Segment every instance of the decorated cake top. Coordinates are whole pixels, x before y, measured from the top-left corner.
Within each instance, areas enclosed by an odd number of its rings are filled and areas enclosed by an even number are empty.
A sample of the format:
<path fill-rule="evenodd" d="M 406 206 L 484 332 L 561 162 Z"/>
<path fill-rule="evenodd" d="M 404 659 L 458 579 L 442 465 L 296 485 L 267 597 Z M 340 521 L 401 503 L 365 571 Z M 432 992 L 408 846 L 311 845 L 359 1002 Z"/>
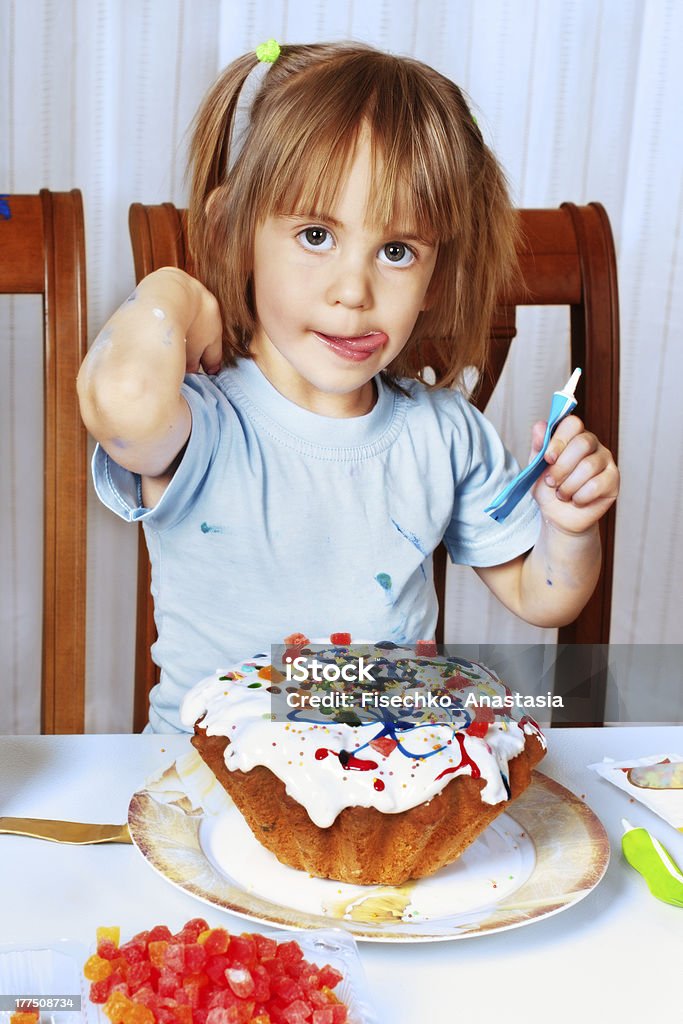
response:
<path fill-rule="evenodd" d="M 313 823 L 328 828 L 343 808 L 351 806 L 374 807 L 384 813 L 399 813 L 432 799 L 457 775 L 466 774 L 485 782 L 480 794 L 484 803 L 493 805 L 509 798 L 508 765 L 524 748 L 526 735 L 533 734 L 545 745 L 541 731 L 530 717 L 514 718 L 515 694 L 485 666 L 456 657 L 439 656 L 431 642 L 408 648 L 388 643 L 349 648 L 350 637 L 332 633 L 332 644 L 317 646 L 299 634 L 284 653 L 284 673 L 264 654 L 203 679 L 186 696 L 181 711 L 182 723 L 191 729 L 199 719 L 207 734 L 228 737 L 225 756 L 227 769 L 247 772 L 259 764 L 267 767 L 284 783 L 288 794 L 305 807 Z"/>

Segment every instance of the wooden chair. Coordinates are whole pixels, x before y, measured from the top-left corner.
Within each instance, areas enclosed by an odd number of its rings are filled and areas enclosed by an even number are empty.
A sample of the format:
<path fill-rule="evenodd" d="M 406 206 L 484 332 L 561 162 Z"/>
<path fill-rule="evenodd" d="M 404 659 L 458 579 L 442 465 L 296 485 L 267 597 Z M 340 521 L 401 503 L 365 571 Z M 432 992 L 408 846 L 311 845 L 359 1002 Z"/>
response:
<path fill-rule="evenodd" d="M 559 209 L 521 209 L 522 242 L 520 250 L 521 280 L 510 293 L 502 297 L 492 325 L 489 363 L 473 401 L 483 411 L 502 372 L 516 329 L 516 307 L 524 305 L 558 305 L 570 307 L 571 367 L 580 366 L 584 369 L 577 393 L 580 414 L 615 456 L 618 450 L 619 323 L 616 266 L 613 239 L 606 211 L 598 202 L 580 206 L 565 202 Z M 566 645 L 581 645 L 570 660 L 559 661 L 555 677 L 555 690 L 565 698 L 564 714 L 553 719 L 568 724 L 603 724 L 607 677 L 606 651 L 609 638 L 613 569 L 615 513 L 613 508 L 601 521 L 603 560 L 601 577 L 592 599 L 574 622 L 558 630 L 558 650 L 567 650 Z M 137 281 L 160 266 L 177 266 L 192 272 L 186 237 L 186 214 L 170 203 L 150 207 L 135 203 L 130 208 L 129 222 Z M 150 588 L 150 570 L 142 533 L 139 540 L 135 728 L 140 729 L 147 720 L 148 692 L 158 677 L 148 651 L 155 634 Z M 442 545 L 434 555 L 435 581 L 440 607 L 436 639 L 443 640 L 446 568 L 446 551 Z M 585 681 L 576 688 L 577 674 Z"/>
<path fill-rule="evenodd" d="M 0 223 L 0 294 L 41 294 L 43 301 L 44 370 L 44 549 L 41 732 L 46 733 L 80 733 L 84 731 L 85 677 L 86 529 L 86 432 L 80 417 L 75 384 L 78 369 L 86 351 L 85 245 L 82 201 L 80 191 L 54 192 L 44 189 L 37 195 L 4 195 Z"/>

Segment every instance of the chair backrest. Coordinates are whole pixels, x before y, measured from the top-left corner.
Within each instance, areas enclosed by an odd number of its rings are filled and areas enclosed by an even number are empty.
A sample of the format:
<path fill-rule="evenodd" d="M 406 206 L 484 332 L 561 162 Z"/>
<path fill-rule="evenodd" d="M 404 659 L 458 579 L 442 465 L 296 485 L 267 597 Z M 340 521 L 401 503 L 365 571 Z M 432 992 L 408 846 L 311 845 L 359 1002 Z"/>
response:
<path fill-rule="evenodd" d="M 516 329 L 516 307 L 528 305 L 568 306 L 570 313 L 570 363 L 584 369 L 577 393 L 581 415 L 616 457 L 618 447 L 619 326 L 616 263 L 612 234 L 606 211 L 598 202 L 580 206 L 567 202 L 557 209 L 519 209 L 522 232 L 519 254 L 522 277 L 501 300 L 492 324 L 489 362 L 472 402 L 483 411 L 502 372 Z M 136 203 L 131 206 L 129 222 L 137 281 L 161 266 L 177 266 L 192 272 L 186 236 L 186 213 L 172 204 L 146 205 Z M 603 549 L 601 578 L 592 597 L 576 620 L 558 630 L 558 644 L 605 645 L 609 642 L 615 526 L 614 507 L 600 523 Z M 156 636 L 150 592 L 150 569 L 143 537 L 139 539 L 135 728 L 141 728 L 147 720 L 149 688 L 157 681 L 157 671 L 148 651 Z M 606 679 L 605 665 L 594 671 L 590 700 L 568 708 L 567 720 L 601 723 L 603 719 Z M 446 551 L 442 544 L 434 554 L 434 575 L 440 609 L 436 640 L 443 641 L 446 568 Z"/>
<path fill-rule="evenodd" d="M 54 192 L 43 189 L 40 194 L 5 196 L 0 217 L 0 294 L 41 294 L 43 301 L 44 375 L 44 546 L 41 729 L 42 733 L 79 733 L 84 731 L 85 683 L 86 526 L 87 436 L 80 417 L 75 380 L 87 346 L 84 221 L 80 191 Z"/>

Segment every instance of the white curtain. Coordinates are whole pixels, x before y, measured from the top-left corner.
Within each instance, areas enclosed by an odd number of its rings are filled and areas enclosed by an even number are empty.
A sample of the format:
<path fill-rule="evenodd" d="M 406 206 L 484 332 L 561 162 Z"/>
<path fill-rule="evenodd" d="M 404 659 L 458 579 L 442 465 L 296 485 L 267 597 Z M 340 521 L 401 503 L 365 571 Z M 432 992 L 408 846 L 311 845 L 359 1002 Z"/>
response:
<path fill-rule="evenodd" d="M 683 374 L 681 269 L 683 54 L 683 6 L 675 0 L 388 0 L 223 2 L 206 0 L 0 0 L 0 193 L 81 188 L 86 205 L 89 339 L 134 286 L 126 214 L 131 201 L 185 203 L 184 164 L 188 126 L 202 95 L 222 65 L 272 35 L 285 43 L 355 38 L 430 63 L 465 87 L 481 127 L 506 168 L 517 205 L 542 207 L 599 200 L 607 207 L 617 244 L 622 323 L 621 444 L 622 495 L 619 503 L 612 640 L 624 644 L 671 644 L 682 642 L 680 584 L 683 574 L 683 418 L 679 384 Z M 41 476 L 41 361 L 37 301 L 0 299 L 0 732 L 37 732 L 40 655 Z M 136 532 L 105 511 L 91 495 L 88 517 L 88 730 L 129 731 L 131 722 Z M 520 461 L 527 458 L 531 423 L 546 414 L 549 394 L 568 377 L 565 316 L 558 311 L 523 311 L 513 356 L 488 412 Z M 554 636 L 520 623 L 494 602 L 469 569 L 449 573 L 446 638 L 453 642 L 537 642 Z"/>

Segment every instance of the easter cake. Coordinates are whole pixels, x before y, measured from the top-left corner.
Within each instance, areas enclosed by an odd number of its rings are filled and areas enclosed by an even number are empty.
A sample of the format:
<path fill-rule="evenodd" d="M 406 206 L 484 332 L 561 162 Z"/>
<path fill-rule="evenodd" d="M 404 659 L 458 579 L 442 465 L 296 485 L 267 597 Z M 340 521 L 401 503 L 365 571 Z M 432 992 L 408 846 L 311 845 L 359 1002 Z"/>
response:
<path fill-rule="evenodd" d="M 406 648 L 388 642 L 365 647 L 373 671 L 371 688 L 345 682 L 339 687 L 315 675 L 297 687 L 264 654 L 203 679 L 186 695 L 181 712 L 183 723 L 194 732 L 192 743 L 243 815 L 255 837 L 283 863 L 315 876 L 353 883 L 398 885 L 408 879 L 426 876 L 453 862 L 529 785 L 533 768 L 545 754 L 545 740 L 538 726 L 529 716 L 513 717 L 514 700 L 508 687 L 488 668 L 462 658 L 437 655 L 433 643 Z M 332 634 L 332 643 L 311 650 L 305 637 L 297 634 L 285 660 L 296 664 L 295 655 L 312 656 L 328 667 L 326 674 L 358 662 L 357 648 L 349 649 L 350 637 Z M 315 694 L 327 696 L 328 708 L 313 707 Z"/>

